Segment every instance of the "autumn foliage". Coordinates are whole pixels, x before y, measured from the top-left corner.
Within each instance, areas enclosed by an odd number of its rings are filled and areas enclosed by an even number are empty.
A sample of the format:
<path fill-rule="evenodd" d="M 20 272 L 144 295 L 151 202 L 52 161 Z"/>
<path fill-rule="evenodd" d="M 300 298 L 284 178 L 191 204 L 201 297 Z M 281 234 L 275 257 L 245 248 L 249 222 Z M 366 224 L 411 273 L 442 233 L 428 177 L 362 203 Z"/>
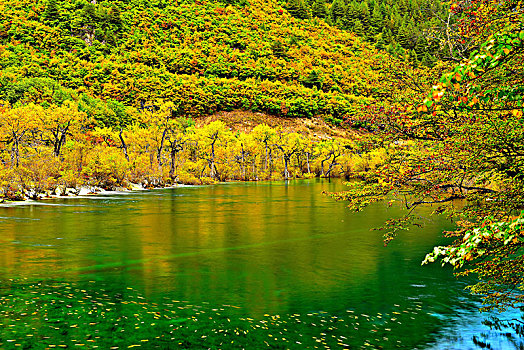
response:
<path fill-rule="evenodd" d="M 453 245 L 437 248 L 425 261 L 429 262 L 440 258 L 460 269 L 460 275 L 474 274 L 480 277 L 480 282 L 470 288 L 476 293 L 483 295 L 488 307 L 522 306 L 523 300 L 521 291 L 524 287 L 523 259 L 522 216 L 524 193 L 524 135 L 522 130 L 524 101 L 524 13 L 520 2 L 465 1 L 453 4 L 451 10 L 461 17 L 456 31 L 469 40 L 474 40 L 467 58 L 452 66 L 441 64 L 427 71 L 415 70 L 397 76 L 396 97 L 369 106 L 367 115 L 360 118 L 348 118 L 348 122 L 371 131 L 369 140 L 360 147 L 365 150 L 381 147 L 386 149 L 387 155 L 374 171 L 361 174 L 362 182 L 353 184 L 349 192 L 334 194 L 336 198 L 349 200 L 353 209 L 360 210 L 371 202 L 388 199 L 390 204 L 396 202 L 406 208 L 405 216 L 385 222 L 386 243 L 412 224 L 421 224 L 416 209 L 422 205 L 431 205 L 436 213 L 443 213 L 456 220 L 458 227 L 448 235 L 458 238 Z"/>

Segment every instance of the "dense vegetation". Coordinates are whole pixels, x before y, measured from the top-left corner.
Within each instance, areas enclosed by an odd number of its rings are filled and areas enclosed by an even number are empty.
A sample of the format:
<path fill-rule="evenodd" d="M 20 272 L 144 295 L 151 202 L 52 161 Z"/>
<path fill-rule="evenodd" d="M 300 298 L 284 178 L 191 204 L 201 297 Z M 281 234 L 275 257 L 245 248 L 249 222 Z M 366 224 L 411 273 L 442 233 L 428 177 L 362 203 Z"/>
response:
<path fill-rule="evenodd" d="M 377 48 L 383 49 L 396 56 L 409 58 L 415 65 L 422 64 L 429 67 L 438 59 L 450 59 L 446 47 L 442 45 L 440 28 L 453 19 L 448 16 L 447 7 L 437 1 L 427 0 L 413 0 L 391 1 L 369 0 L 361 1 L 335 0 L 329 4 L 324 0 L 288 0 L 285 6 L 291 14 L 298 18 L 309 19 L 321 19 L 332 25 L 344 30 L 349 31 L 370 42 L 375 43 Z"/>
<path fill-rule="evenodd" d="M 32 103 L 13 108 L 5 103 L 0 112 L 0 122 L 2 126 L 2 136 L 13 140 L 9 147 L 2 149 L 4 155 L 0 185 L 5 196 L 14 199 L 26 197 L 37 198 L 58 186 L 62 195 L 66 188 L 78 188 L 82 186 L 107 188 L 127 187 L 134 183 L 139 183 L 149 186 L 172 184 L 177 182 L 193 184 L 211 183 L 217 180 L 254 180 L 320 176 L 342 176 L 354 171 L 372 167 L 381 153 L 352 155 L 350 141 L 342 139 L 314 139 L 295 132 L 285 132 L 280 128 L 272 128 L 265 124 L 258 125 L 250 132 L 233 132 L 222 121 L 215 121 L 199 128 L 195 127 L 193 119 L 171 118 L 173 103 L 165 103 L 156 111 L 136 113 L 137 120 L 126 128 L 117 130 L 107 127 L 90 127 L 94 122 L 83 109 L 83 100 L 78 103 L 67 101 L 60 106 L 53 104 L 46 108 Z"/>
<path fill-rule="evenodd" d="M 179 181 L 192 183 L 205 176 L 215 179 L 252 179 L 288 177 L 295 173 L 340 174 L 343 170 L 324 169 L 313 163 L 324 152 L 319 145 L 309 151 L 284 151 L 275 140 L 267 141 L 262 152 L 242 149 L 253 145 L 240 141 L 246 135 L 228 136 L 220 143 L 221 161 L 206 161 L 204 131 L 193 132 L 204 140 L 181 142 L 175 136 L 187 118 L 203 116 L 222 110 L 241 109 L 288 117 L 320 116 L 336 123 L 348 115 L 360 113 L 361 106 L 388 92 L 388 86 L 381 83 L 388 58 L 354 36 L 323 24 L 307 23 L 292 17 L 275 3 L 259 2 L 232 5 L 218 2 L 158 2 L 126 1 L 100 2 L 51 0 L 46 2 L 0 1 L 0 60 L 1 140 L 2 178 L 4 194 L 21 194 L 31 188 L 41 190 L 58 185 L 71 186 L 83 183 L 111 187 L 124 185 L 130 181 L 159 184 Z M 175 170 L 174 159 L 181 156 L 192 161 Z M 241 175 L 232 170 L 218 169 L 222 166 L 232 169 L 243 161 Z M 312 164 L 303 165 L 302 157 L 311 157 Z M 270 169 L 267 158 L 272 151 L 273 161 Z M 341 163 L 346 173 L 350 163 Z M 313 139 L 299 142 L 312 145 Z M 333 141 L 347 153 L 348 149 Z"/>
<path fill-rule="evenodd" d="M 22 82 L 24 78 L 44 77 L 52 79 L 65 87 L 105 100 L 115 100 L 130 106 L 143 107 L 159 99 L 168 99 L 174 102 L 178 116 L 205 115 L 218 110 L 245 109 L 295 117 L 323 115 L 336 120 L 356 111 L 358 104 L 384 92 L 376 66 L 382 55 L 352 35 L 323 24 L 316 25 L 298 20 L 281 11 L 275 2 L 253 2 L 243 7 L 214 2 L 193 3 L 125 1 L 91 3 L 87 1 L 70 2 L 53 0 L 46 2 L 12 1 L 0 3 L 0 68 L 0 98 L 16 103 L 16 98 L 9 95 L 9 87 Z"/>
<path fill-rule="evenodd" d="M 232 2 L 205 1 L 181 2 L 129 0 L 107 2 L 0 0 L 0 177 L 4 195 L 16 197 L 26 193 L 36 194 L 57 185 L 68 187 L 83 184 L 108 187 L 123 186 L 130 182 L 161 184 L 178 181 L 196 183 L 231 179 L 248 180 L 356 173 L 362 181 L 353 183 L 349 192 L 334 196 L 351 201 L 351 207 L 359 210 L 371 202 L 387 199 L 405 204 L 408 214 L 385 224 L 387 242 L 416 219 L 415 208 L 427 204 L 435 205 L 435 211 L 460 219 L 454 246 L 436 248 L 426 261 L 440 258 L 462 268 L 462 274 L 478 273 L 482 280 L 471 289 L 486 296 L 488 307 L 522 306 L 524 239 L 522 232 L 524 187 L 523 172 L 523 74 L 524 39 L 523 12 L 520 1 L 495 2 L 487 0 L 456 2 L 447 10 L 426 1 L 381 2 L 377 1 L 351 2 L 336 0 L 329 6 L 320 0 L 307 3 L 301 0 L 284 3 L 256 0 Z M 196 129 L 191 118 L 235 108 L 289 117 L 319 116 L 338 124 L 343 120 L 367 133 L 361 140 L 317 140 L 261 125 L 249 133 L 234 133 L 219 121 Z M 395 58 L 379 48 L 384 48 L 401 58 Z M 434 30 L 443 23 L 444 32 Z M 456 199 L 467 200 L 457 206 Z"/>
<path fill-rule="evenodd" d="M 436 213 L 444 213 L 457 220 L 458 228 L 448 235 L 458 238 L 453 245 L 437 248 L 425 259 L 428 263 L 442 257 L 443 263 L 450 263 L 459 269 L 459 275 L 475 274 L 481 279 L 471 290 L 485 296 L 486 308 L 522 307 L 524 300 L 524 236 L 522 231 L 524 186 L 523 152 L 524 136 L 522 130 L 524 97 L 524 13 L 520 2 L 508 1 L 502 3 L 486 1 L 454 3 L 450 10 L 461 19 L 457 34 L 472 41 L 477 50 L 453 69 L 443 75 L 431 89 L 415 76 L 406 84 L 400 84 L 398 88 L 410 91 L 403 96 L 419 102 L 418 106 L 408 105 L 401 99 L 384 101 L 369 108 L 370 114 L 363 119 L 349 120 L 355 125 L 364 125 L 371 131 L 368 148 L 387 147 L 387 156 L 374 172 L 362 173 L 363 182 L 353 186 L 349 192 L 335 195 L 351 202 L 352 209 L 360 210 L 370 202 L 386 199 L 399 202 L 407 208 L 406 216 L 386 222 L 386 241 L 392 239 L 398 231 L 417 223 L 416 208 L 421 205 L 433 205 Z M 415 147 L 407 145 L 407 139 L 418 143 Z M 460 50 L 460 42 L 451 50 Z"/>

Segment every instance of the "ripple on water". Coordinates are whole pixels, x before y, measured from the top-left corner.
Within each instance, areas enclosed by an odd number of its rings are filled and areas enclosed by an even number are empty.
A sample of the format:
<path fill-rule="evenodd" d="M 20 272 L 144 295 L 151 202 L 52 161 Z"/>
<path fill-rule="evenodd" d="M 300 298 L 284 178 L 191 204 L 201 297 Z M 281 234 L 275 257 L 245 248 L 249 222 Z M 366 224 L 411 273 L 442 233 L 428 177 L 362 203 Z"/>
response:
<path fill-rule="evenodd" d="M 303 313 L 248 315 L 243 308 L 233 305 L 215 305 L 205 302 L 197 304 L 163 297 L 152 301 L 131 287 L 113 286 L 95 281 L 83 282 L 13 280 L 0 280 L 0 323 L 5 326 L 0 329 L 0 346 L 15 343 L 28 349 L 34 346 L 100 347 L 104 348 L 119 347 L 165 348 L 169 344 L 185 348 L 320 348 L 324 349 L 363 348 L 371 349 L 401 347 L 413 348 L 417 345 L 404 336 L 418 322 L 431 320 L 433 316 L 419 311 L 405 312 L 398 306 L 393 306 L 394 311 L 387 313 L 359 313 L 350 309 L 337 313 L 319 311 Z"/>

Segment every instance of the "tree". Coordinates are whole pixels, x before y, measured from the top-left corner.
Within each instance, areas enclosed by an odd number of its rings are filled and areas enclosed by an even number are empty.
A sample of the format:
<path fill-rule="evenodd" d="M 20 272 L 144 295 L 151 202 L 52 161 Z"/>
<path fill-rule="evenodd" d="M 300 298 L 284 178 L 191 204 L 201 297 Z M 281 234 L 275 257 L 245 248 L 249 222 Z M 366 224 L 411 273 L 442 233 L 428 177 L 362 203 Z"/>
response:
<path fill-rule="evenodd" d="M 46 22 L 53 23 L 59 21 L 60 17 L 58 2 L 57 0 L 48 0 L 46 4 L 45 10 L 43 14 L 43 18 Z"/>
<path fill-rule="evenodd" d="M 380 33 L 382 30 L 384 20 L 382 15 L 378 1 L 375 1 L 370 21 L 370 25 L 371 25 L 375 33 Z"/>
<path fill-rule="evenodd" d="M 120 8 L 115 4 L 112 4 L 109 10 L 108 15 L 108 19 L 111 24 L 115 26 L 117 30 L 121 29 L 123 24 L 122 21 Z"/>
<path fill-rule="evenodd" d="M 327 15 L 327 11 L 326 7 L 325 0 L 315 0 L 313 3 L 311 11 L 312 17 L 322 18 L 326 18 L 328 14 Z"/>
<path fill-rule="evenodd" d="M 275 140 L 274 147 L 278 149 L 282 155 L 283 162 L 284 166 L 284 178 L 288 180 L 290 176 L 289 167 L 291 158 L 301 149 L 302 140 L 302 136 L 297 133 L 289 133 L 279 132 L 277 135 L 277 139 Z"/>
<path fill-rule="evenodd" d="M 209 178 L 215 179 L 219 177 L 219 173 L 217 167 L 217 147 L 228 142 L 232 135 L 226 126 L 222 121 L 213 121 L 200 129 L 198 135 L 203 142 L 204 147 L 199 157 L 207 162 L 207 166 L 209 169 Z"/>
<path fill-rule="evenodd" d="M 276 131 L 272 128 L 265 124 L 258 124 L 252 131 L 253 137 L 254 135 L 255 140 L 262 143 L 264 147 L 264 171 L 268 172 L 267 177 L 269 178 L 271 174 L 272 154 L 272 148 L 271 148 L 273 141 L 276 136 Z"/>
<path fill-rule="evenodd" d="M 168 132 L 166 138 L 168 146 L 170 157 L 171 164 L 169 173 L 171 178 L 174 179 L 176 176 L 178 168 L 179 155 L 184 149 L 185 145 L 187 141 L 188 134 L 193 130 L 194 124 L 193 120 L 184 118 L 178 118 L 169 122 L 168 127 Z"/>
<path fill-rule="evenodd" d="M 406 25 L 404 24 L 399 28 L 397 36 L 397 41 L 402 47 L 407 48 L 412 48 L 412 43 L 410 39 L 410 33 Z"/>
<path fill-rule="evenodd" d="M 345 8 L 344 4 L 342 0 L 334 0 L 331 6 L 330 13 L 330 17 L 334 25 L 345 16 Z"/>
<path fill-rule="evenodd" d="M 56 157 L 60 156 L 62 148 L 66 141 L 67 136 L 70 136 L 83 125 L 86 115 L 82 112 L 78 112 L 78 105 L 71 101 L 66 101 L 61 106 L 51 105 L 47 110 L 41 110 L 38 114 L 38 120 L 40 123 L 41 138 L 52 145 L 53 149 L 53 153 Z"/>
<path fill-rule="evenodd" d="M 309 10 L 304 0 L 289 0 L 286 6 L 290 14 L 297 18 L 306 19 L 310 17 L 309 14 Z"/>
<path fill-rule="evenodd" d="M 321 160 L 321 171 L 320 176 L 325 177 L 331 177 L 332 172 L 335 168 L 335 167 L 341 165 L 338 162 L 340 158 L 343 154 L 343 145 L 339 142 L 335 140 L 328 140 L 320 143 L 318 146 L 320 152 L 319 156 Z M 327 161 L 328 167 L 329 168 L 325 169 L 324 165 Z"/>
<path fill-rule="evenodd" d="M 306 78 L 304 80 L 304 85 L 313 87 L 314 86 L 318 87 L 316 88 L 321 88 L 322 86 L 322 79 L 319 75 L 318 71 L 314 70 L 311 70 L 308 74 Z"/>
<path fill-rule="evenodd" d="M 361 21 L 357 19 L 354 22 L 352 30 L 356 35 L 361 36 L 361 37 L 365 35 L 364 27 Z"/>
<path fill-rule="evenodd" d="M 37 118 L 35 116 L 41 112 L 42 108 L 33 104 L 29 104 L 20 108 L 13 108 L 6 102 L 2 102 L 0 105 L 0 123 L 1 127 L 0 132 L 1 141 L 7 145 L 10 145 L 10 150 L 11 166 L 18 167 L 20 163 L 20 150 L 29 134 L 36 126 L 36 122 Z"/>
<path fill-rule="evenodd" d="M 363 182 L 352 184 L 349 192 L 333 195 L 337 198 L 349 200 L 353 209 L 360 210 L 369 203 L 393 197 L 408 210 L 404 216 L 388 221 L 384 226 L 386 243 L 404 228 L 417 221 L 413 212 L 421 205 L 433 204 L 437 213 L 444 213 L 456 219 L 457 229 L 447 234 L 456 238 L 454 243 L 445 247 L 438 247 L 427 257 L 426 263 L 441 257 L 444 263 L 452 263 L 459 271 L 459 275 L 477 274 L 482 280 L 469 288 L 485 297 L 486 308 L 499 307 L 522 306 L 524 302 L 521 292 L 524 288 L 522 216 L 517 214 L 522 210 L 524 201 L 524 132 L 522 128 L 524 80 L 524 30 L 522 26 L 524 13 L 520 11 L 503 25 L 496 16 L 496 31 L 488 35 L 486 41 L 465 60 L 443 75 L 438 83 L 431 84 L 431 70 L 421 71 L 422 75 L 402 78 L 402 101 L 389 100 L 389 105 L 381 104 L 382 114 L 376 115 L 372 107 L 367 120 L 375 143 L 386 150 L 386 156 L 375 172 L 362 175 Z M 465 199 L 465 207 L 458 208 L 452 204 L 455 199 Z M 415 108 L 406 103 L 410 100 L 417 100 L 421 103 Z M 481 17 L 476 16 L 473 21 L 487 22 Z M 464 23 L 465 29 L 478 23 Z M 432 85 L 431 92 L 428 97 L 425 92 Z M 493 12 L 498 14 L 498 7 L 494 5 Z M 483 4 L 479 9 L 486 11 Z M 437 66 L 436 71 L 443 69 Z"/>
<path fill-rule="evenodd" d="M 351 29 L 354 25 L 355 21 L 359 20 L 360 18 L 360 7 L 359 3 L 353 1 L 349 3 L 348 2 L 346 9 L 344 18 L 347 26 L 349 27 L 345 29 Z"/>

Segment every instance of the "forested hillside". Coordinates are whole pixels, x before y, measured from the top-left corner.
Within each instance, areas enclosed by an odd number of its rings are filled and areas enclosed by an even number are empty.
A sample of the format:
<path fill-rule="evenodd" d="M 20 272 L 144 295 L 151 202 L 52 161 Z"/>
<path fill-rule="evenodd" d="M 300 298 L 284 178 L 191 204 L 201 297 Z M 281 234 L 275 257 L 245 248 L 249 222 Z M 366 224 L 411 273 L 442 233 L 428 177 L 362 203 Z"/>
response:
<path fill-rule="evenodd" d="M 320 138 L 265 126 L 248 133 L 233 132 L 221 122 L 198 128 L 193 119 L 220 111 L 241 110 L 288 118 L 321 118 L 336 124 L 349 117 L 363 116 L 365 107 L 374 101 L 392 97 L 399 89 L 390 67 L 409 69 L 409 63 L 390 57 L 354 35 L 321 22 L 305 21 L 295 18 L 275 1 L 220 2 L 122 1 L 0 1 L 0 98 L 2 193 L 11 198 L 34 197 L 48 189 L 86 185 L 114 188 L 134 182 L 158 185 L 175 182 L 206 183 L 218 180 L 250 180 L 313 176 L 341 176 L 356 168 L 370 168 L 377 154 L 355 156 L 351 150 L 353 141 Z"/>
<path fill-rule="evenodd" d="M 24 99 L 41 102 L 43 85 L 31 78 L 48 78 L 67 88 L 105 101 L 114 100 L 128 106 L 144 107 L 158 99 L 168 99 L 175 104 L 177 116 L 200 116 L 220 110 L 245 109 L 292 117 L 326 116 L 335 120 L 356 111 L 358 106 L 386 92 L 377 66 L 385 57 L 354 36 L 322 23 L 313 24 L 294 18 L 272 1 L 254 1 L 238 5 L 214 1 L 199 2 L 135 1 L 90 2 L 86 1 L 0 1 L 0 97 L 14 103 Z"/>
<path fill-rule="evenodd" d="M 332 25 L 344 30 L 354 33 L 368 42 L 375 43 L 377 48 L 385 50 L 393 55 L 400 57 L 408 57 L 413 64 L 418 65 L 430 66 L 438 59 L 451 59 L 441 41 L 443 31 L 439 30 L 455 22 L 455 17 L 449 17 L 448 8 L 439 1 L 427 0 L 404 0 L 400 1 L 382 0 L 367 0 L 361 1 L 339 0 L 330 1 L 322 0 L 290 0 L 284 3 L 290 13 L 297 18 L 321 19 Z"/>

